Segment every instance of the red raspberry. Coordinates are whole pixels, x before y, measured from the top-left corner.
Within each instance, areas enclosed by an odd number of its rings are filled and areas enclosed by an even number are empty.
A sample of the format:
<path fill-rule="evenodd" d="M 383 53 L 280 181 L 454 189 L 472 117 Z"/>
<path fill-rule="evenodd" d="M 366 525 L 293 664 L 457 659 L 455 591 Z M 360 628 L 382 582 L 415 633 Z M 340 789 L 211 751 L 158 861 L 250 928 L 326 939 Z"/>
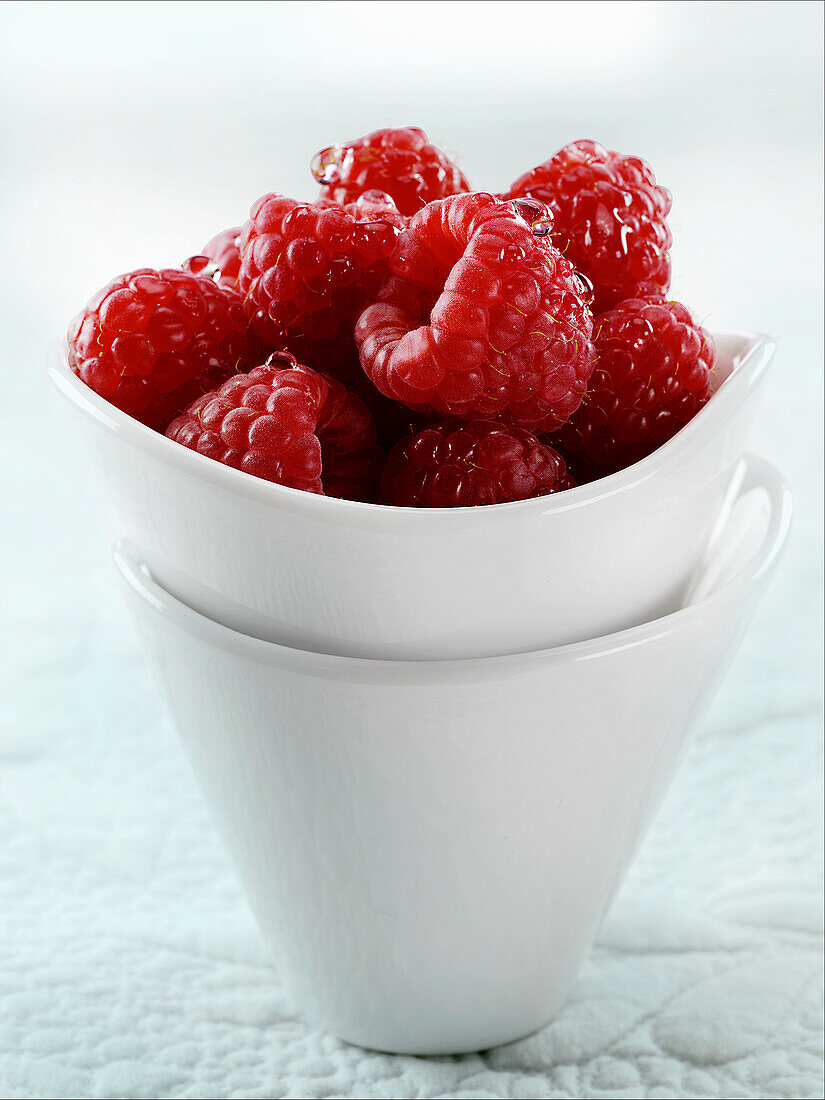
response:
<path fill-rule="evenodd" d="M 482 193 L 454 196 L 432 203 L 414 217 L 400 236 L 389 264 L 396 276 L 386 278 L 377 303 L 364 310 L 355 329 L 363 369 L 381 392 L 417 410 L 431 410 L 469 420 L 494 417 L 507 410 L 517 425 L 552 430 L 568 419 L 581 402 L 593 367 L 592 320 L 585 292 L 572 265 L 543 238 L 548 223 L 539 216 L 532 229 L 515 204 Z"/>
<path fill-rule="evenodd" d="M 666 221 L 672 202 L 670 192 L 657 184 L 651 168 L 641 159 L 606 150 L 596 142 L 584 140 L 565 145 L 555 156 L 519 178 L 511 187 L 509 197 L 530 196 L 549 206 L 554 220 L 552 235 L 554 244 L 592 281 L 595 290 L 594 311 L 601 312 L 626 299 L 664 295 L 669 288 L 671 271 L 668 250 L 673 240 Z"/>
<path fill-rule="evenodd" d="M 351 495 L 357 499 L 372 496 L 382 455 L 375 443 L 375 427 L 364 403 L 335 380 L 298 364 L 291 355 L 276 352 L 265 364 L 228 380 L 215 391 L 201 396 L 169 425 L 166 434 L 170 439 L 223 463 L 270 481 L 314 493 L 336 496 Z"/>
<path fill-rule="evenodd" d="M 355 204 L 343 207 L 325 200 L 304 204 L 275 193 L 264 196 L 254 204 L 240 240 L 241 258 L 239 285 L 253 329 L 265 343 L 274 348 L 289 347 L 292 339 L 315 341 L 330 339 L 340 331 L 351 331 L 356 314 L 371 297 L 405 220 L 385 196 L 375 193 L 362 196 Z"/>
<path fill-rule="evenodd" d="M 596 319 L 594 330 L 598 361 L 583 405 L 556 437 L 560 446 L 573 458 L 578 455 L 602 472 L 622 468 L 640 459 L 671 437 L 695 415 L 711 396 L 711 374 L 716 355 L 713 337 L 693 320 L 689 311 L 679 303 L 657 299 L 627 301 Z"/>
<path fill-rule="evenodd" d="M 220 286 L 237 289 L 241 260 L 239 246 L 239 239 L 242 231 L 242 227 L 233 227 L 218 234 L 209 241 L 200 252 L 215 264 L 220 273 L 218 280 Z"/>
<path fill-rule="evenodd" d="M 492 421 L 478 420 L 467 423 L 450 420 L 432 425 L 413 437 L 400 441 L 390 454 L 381 481 L 382 496 L 390 504 L 417 507 L 451 507 L 494 504 L 540 496 L 573 486 L 564 461 L 559 453 L 527 431 Z"/>
<path fill-rule="evenodd" d="M 75 373 L 96 392 L 126 413 L 159 430 L 197 395 L 213 388 L 234 371 L 246 370 L 259 350 L 256 340 L 250 340 L 240 298 L 236 293 L 218 287 L 211 279 L 180 270 L 143 268 L 118 277 L 100 291 L 72 323 L 68 335 L 70 365 Z"/>
<path fill-rule="evenodd" d="M 291 353 L 297 361 L 339 381 L 348 389 L 358 394 L 369 408 L 376 426 L 379 443 L 385 448 L 389 448 L 405 435 L 423 428 L 434 417 L 416 413 L 379 392 L 362 370 L 354 337 L 341 332 L 326 340 L 312 340 L 296 336 L 285 336 L 277 350 Z"/>
<path fill-rule="evenodd" d="M 390 195 L 401 213 L 410 217 L 429 202 L 458 193 L 471 191 L 471 187 L 461 171 L 443 152 L 429 142 L 426 134 L 418 128 L 378 130 L 355 141 L 329 147 L 316 154 L 311 163 L 312 174 L 321 185 L 321 197 L 342 204 L 351 203 L 368 190 L 380 190 Z"/>

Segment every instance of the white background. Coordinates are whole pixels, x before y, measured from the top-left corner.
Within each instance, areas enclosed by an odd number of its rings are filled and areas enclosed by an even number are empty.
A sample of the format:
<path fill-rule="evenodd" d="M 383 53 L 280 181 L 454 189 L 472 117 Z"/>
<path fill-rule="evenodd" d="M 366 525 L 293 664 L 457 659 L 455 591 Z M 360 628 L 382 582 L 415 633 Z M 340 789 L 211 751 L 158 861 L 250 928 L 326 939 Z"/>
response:
<path fill-rule="evenodd" d="M 822 5 L 815 3 L 457 3 L 143 4 L 8 3 L 0 7 L 0 438 L 3 448 L 2 580 L 6 622 L 0 721 L 0 791 L 12 828 L 2 902 L 28 913 L 59 906 L 67 886 L 49 885 L 57 837 L 96 851 L 116 805 L 140 831 L 157 806 L 148 787 L 134 786 L 125 806 L 117 797 L 120 744 L 173 751 L 110 578 L 100 494 L 82 452 L 43 380 L 46 350 L 89 296 L 112 276 L 138 266 L 175 265 L 220 229 L 242 221 L 253 199 L 268 189 L 311 198 L 310 156 L 321 147 L 387 125 L 419 125 L 458 161 L 477 189 L 499 190 L 568 141 L 586 136 L 646 158 L 673 195 L 674 295 L 694 309 L 708 327 L 763 330 L 779 338 L 779 351 L 752 446 L 784 470 L 796 495 L 797 513 L 790 550 L 709 721 L 724 730 L 775 719 L 787 791 L 775 791 L 777 814 L 796 812 L 815 833 L 820 785 L 797 786 L 816 768 L 819 719 L 822 485 Z M 7 1072 L 19 1095 L 50 1095 L 36 1051 Z M 742 807 L 727 826 L 747 832 L 752 761 L 746 736 L 734 755 Z M 15 942 L 29 949 L 27 917 L 1 947 L 15 963 Z M 104 1078 L 65 1078 L 65 1089 L 107 1089 Z M 58 949 L 49 929 L 34 957 L 48 960 Z M 21 879 L 21 860 L 42 860 L 42 873 Z M 189 806 L 190 793 L 170 783 L 168 797 Z M 732 794 L 697 785 L 714 804 Z M 77 897 L 79 943 L 85 919 L 82 891 Z"/>

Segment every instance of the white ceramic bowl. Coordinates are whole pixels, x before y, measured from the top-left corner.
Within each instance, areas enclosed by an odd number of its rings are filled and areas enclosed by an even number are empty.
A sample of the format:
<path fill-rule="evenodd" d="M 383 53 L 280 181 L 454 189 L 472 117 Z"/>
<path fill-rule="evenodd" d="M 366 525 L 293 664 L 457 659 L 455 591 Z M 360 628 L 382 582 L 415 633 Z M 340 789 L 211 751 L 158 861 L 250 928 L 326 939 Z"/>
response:
<path fill-rule="evenodd" d="M 161 584 L 192 607 L 245 633 L 300 648 L 354 655 L 427 659 L 495 655 L 578 641 L 649 620 L 678 607 L 722 508 L 754 411 L 754 395 L 775 347 L 765 336 L 731 333 L 718 335 L 717 393 L 693 421 L 654 454 L 623 472 L 555 496 L 480 508 L 420 510 L 363 504 L 320 497 L 263 481 L 199 455 L 142 426 L 94 394 L 69 370 L 63 350 L 51 370 L 51 378 L 77 414 L 116 505 L 115 534 L 131 538 Z"/>
<path fill-rule="evenodd" d="M 116 547 L 115 559 L 155 669 L 219 829 L 223 833 L 255 914 L 294 997 L 310 1021 L 352 1042 L 387 1051 L 428 1054 L 477 1050 L 515 1039 L 543 1025 L 564 1002 L 613 894 L 675 768 L 689 731 L 710 700 L 785 541 L 790 501 L 775 470 L 751 459 L 742 490 L 763 487 L 770 496 L 769 523 L 717 538 L 703 595 L 688 607 L 659 620 L 605 638 L 534 653 L 459 661 L 385 661 L 316 654 L 243 636 L 194 612 L 155 583 L 134 548 Z"/>

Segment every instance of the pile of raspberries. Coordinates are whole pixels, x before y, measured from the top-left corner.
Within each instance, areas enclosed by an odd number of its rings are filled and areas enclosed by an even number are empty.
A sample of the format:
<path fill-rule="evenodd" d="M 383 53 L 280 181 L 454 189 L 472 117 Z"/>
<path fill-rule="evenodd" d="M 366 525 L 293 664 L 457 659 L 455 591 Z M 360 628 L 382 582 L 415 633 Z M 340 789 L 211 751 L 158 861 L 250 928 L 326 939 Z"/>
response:
<path fill-rule="evenodd" d="M 643 458 L 684 426 L 709 399 L 716 351 L 711 337 L 681 304 L 668 299 L 671 196 L 642 159 L 613 152 L 592 141 L 573 142 L 515 181 L 505 195 L 473 191 L 464 174 L 420 129 L 386 129 L 319 152 L 310 165 L 321 192 L 313 202 L 300 202 L 273 191 L 254 202 L 246 225 L 220 233 L 179 269 L 141 269 L 118 277 L 98 293 L 71 325 L 68 336 L 70 367 L 88 386 L 124 412 L 180 444 L 259 478 L 312 493 L 396 506 L 445 507 L 497 504 L 558 492 L 619 470 Z"/>

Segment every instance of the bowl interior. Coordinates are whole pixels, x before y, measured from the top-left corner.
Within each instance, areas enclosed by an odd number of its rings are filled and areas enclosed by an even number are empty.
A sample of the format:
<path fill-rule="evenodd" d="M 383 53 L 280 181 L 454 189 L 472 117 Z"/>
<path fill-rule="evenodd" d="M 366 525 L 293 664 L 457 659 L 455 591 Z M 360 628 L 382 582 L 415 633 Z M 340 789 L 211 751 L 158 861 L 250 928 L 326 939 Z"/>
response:
<path fill-rule="evenodd" d="M 461 521 L 463 514 L 484 512 L 484 517 L 503 516 L 510 511 L 536 509 L 545 512 L 580 506 L 614 491 L 618 492 L 651 475 L 663 464 L 677 461 L 711 417 L 723 420 L 761 378 L 775 350 L 770 338 L 759 334 L 732 331 L 713 334 L 719 350 L 714 375 L 714 397 L 681 431 L 646 458 L 624 470 L 556 495 L 475 508 L 432 509 L 398 507 L 324 497 L 268 482 L 222 464 L 179 445 L 123 413 L 85 385 L 69 368 L 65 341 L 56 346 L 49 368 L 51 382 L 94 425 L 173 468 L 244 497 L 285 510 L 314 515 L 370 514 L 373 522 L 404 522 L 443 525 Z"/>

